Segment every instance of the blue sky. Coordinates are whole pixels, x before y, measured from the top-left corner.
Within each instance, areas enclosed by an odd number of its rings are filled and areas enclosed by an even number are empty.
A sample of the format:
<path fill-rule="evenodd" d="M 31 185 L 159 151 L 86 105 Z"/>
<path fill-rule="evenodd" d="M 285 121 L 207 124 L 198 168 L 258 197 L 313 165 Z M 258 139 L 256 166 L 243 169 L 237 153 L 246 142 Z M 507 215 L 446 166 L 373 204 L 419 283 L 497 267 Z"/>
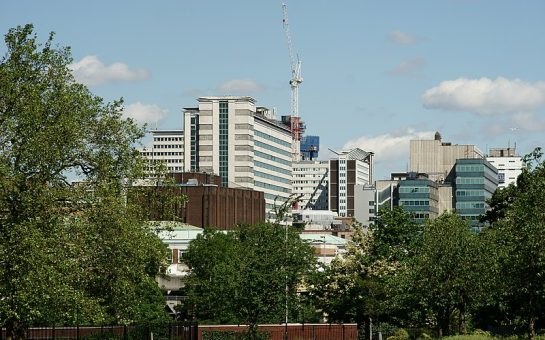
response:
<path fill-rule="evenodd" d="M 300 115 L 307 124 L 307 133 L 320 135 L 322 150 L 357 146 L 376 153 L 376 173 L 378 178 L 387 177 L 389 172 L 406 170 L 408 160 L 408 140 L 418 138 L 431 138 L 435 131 L 440 131 L 445 142 L 476 144 L 484 153 L 489 147 L 505 147 L 516 142 L 519 153 L 527 153 L 537 146 L 545 146 L 545 19 L 545 2 L 541 0 L 515 1 L 492 0 L 366 1 L 287 1 L 293 43 L 302 61 L 303 83 L 300 88 Z M 2 1 L 0 5 L 0 31 L 32 22 L 41 41 L 45 40 L 48 32 L 55 31 L 58 44 L 72 46 L 76 78 L 89 85 L 92 91 L 108 100 L 124 97 L 126 105 L 126 114 L 164 129 L 182 128 L 181 108 L 195 106 L 197 95 L 251 95 L 263 106 L 276 108 L 278 115 L 289 114 L 290 96 L 289 80 L 291 76 L 286 38 L 283 30 L 281 1 L 42 1 Z M 0 53 L 6 53 L 2 43 Z"/>

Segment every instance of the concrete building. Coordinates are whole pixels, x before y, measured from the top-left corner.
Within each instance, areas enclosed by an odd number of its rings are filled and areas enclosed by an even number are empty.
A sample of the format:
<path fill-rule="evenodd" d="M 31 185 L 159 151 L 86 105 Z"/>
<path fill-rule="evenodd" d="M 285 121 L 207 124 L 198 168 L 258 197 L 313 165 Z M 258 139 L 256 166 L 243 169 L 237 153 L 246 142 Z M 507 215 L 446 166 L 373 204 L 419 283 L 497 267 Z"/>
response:
<path fill-rule="evenodd" d="M 148 173 L 153 173 L 157 162 L 163 163 L 167 172 L 182 172 L 184 168 L 184 134 L 182 130 L 152 130 L 151 132 L 153 140 L 151 146 L 140 148 L 139 150 L 143 158 L 148 160 L 147 169 Z"/>
<path fill-rule="evenodd" d="M 459 145 L 448 142 L 442 142 L 441 136 L 438 131 L 433 140 L 410 140 L 410 159 L 409 172 L 426 173 L 430 180 L 441 182 L 453 182 L 454 180 L 452 171 L 457 159 L 467 159 L 471 158 L 484 159 L 483 153 L 474 145 Z"/>
<path fill-rule="evenodd" d="M 354 185 L 354 216 L 355 220 L 361 223 L 367 227 L 374 221 L 378 213 L 377 208 L 377 191 L 375 186 L 371 185 Z"/>
<path fill-rule="evenodd" d="M 494 148 L 490 149 L 489 154 L 485 159 L 498 170 L 498 188 L 504 188 L 508 186 L 512 183 L 516 185 L 516 181 L 519 175 L 521 174 L 523 166 L 522 158 L 517 154 L 515 148 L 507 147 L 509 148 Z"/>
<path fill-rule="evenodd" d="M 464 219 L 469 221 L 472 229 L 478 232 L 482 226 L 479 222 L 480 216 L 484 214 L 489 207 L 485 200 L 491 197 L 498 186 L 498 174 L 497 169 L 484 159 L 457 159 L 455 167 L 455 196 L 456 212 Z"/>
<path fill-rule="evenodd" d="M 186 171 L 197 171 L 218 174 L 222 179 L 222 186 L 253 189 L 263 191 L 265 196 L 267 214 L 273 219 L 272 212 L 276 200 L 277 205 L 282 203 L 292 194 L 292 134 L 290 127 L 274 119 L 272 112 L 265 108 L 256 106 L 256 101 L 252 97 L 225 96 L 221 97 L 198 97 L 198 107 L 184 108 L 184 142 L 188 151 L 184 155 L 184 166 Z"/>
<path fill-rule="evenodd" d="M 351 150 L 338 152 L 332 150 L 337 156 L 329 161 L 329 210 L 336 212 L 342 217 L 353 217 L 355 208 L 354 201 L 354 191 L 356 185 L 368 185 L 372 183 L 373 157 L 373 153 L 362 150 L 357 148 Z"/>
<path fill-rule="evenodd" d="M 299 209 L 322 210 L 328 210 L 328 194 L 329 172 L 329 161 L 319 161 L 303 160 L 298 162 L 293 162 L 293 169 L 292 173 L 293 177 L 292 184 L 292 192 L 297 197 L 301 197 L 297 205 Z"/>

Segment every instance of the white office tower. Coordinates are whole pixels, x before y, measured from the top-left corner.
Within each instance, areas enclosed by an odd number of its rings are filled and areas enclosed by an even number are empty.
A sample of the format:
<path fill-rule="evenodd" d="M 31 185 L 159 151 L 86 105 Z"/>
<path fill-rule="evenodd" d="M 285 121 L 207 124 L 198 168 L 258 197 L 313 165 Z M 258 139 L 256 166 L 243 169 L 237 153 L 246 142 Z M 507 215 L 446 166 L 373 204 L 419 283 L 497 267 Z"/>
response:
<path fill-rule="evenodd" d="M 522 171 L 523 165 L 522 158 L 516 154 L 516 149 L 510 147 L 506 148 L 491 148 L 489 154 L 485 159 L 498 170 L 498 188 L 504 188 L 512 183 L 516 185 L 516 180 Z"/>
<path fill-rule="evenodd" d="M 167 172 L 182 172 L 184 167 L 184 147 L 183 130 L 155 130 L 151 132 L 153 139 L 151 146 L 144 147 L 139 149 L 141 156 L 149 161 L 145 170 L 149 173 L 153 173 L 155 170 L 155 165 L 159 162 L 163 163 Z"/>
<path fill-rule="evenodd" d="M 319 161 L 303 160 L 298 162 L 293 162 L 293 179 L 292 183 L 293 187 L 293 192 L 296 197 L 300 196 L 300 200 L 297 205 L 298 208 L 304 210 L 328 210 L 328 192 L 329 170 L 329 161 Z"/>
<path fill-rule="evenodd" d="M 257 190 L 265 192 L 266 212 L 270 218 L 275 203 L 280 206 L 292 193 L 292 137 L 290 128 L 275 119 L 266 108 L 256 107 L 254 98 L 243 96 L 221 96 L 219 97 L 198 97 L 198 107 L 184 109 L 184 141 L 186 148 L 184 157 L 185 171 L 197 171 L 218 174 L 222 179 L 222 184 L 229 187 L 239 187 Z"/>

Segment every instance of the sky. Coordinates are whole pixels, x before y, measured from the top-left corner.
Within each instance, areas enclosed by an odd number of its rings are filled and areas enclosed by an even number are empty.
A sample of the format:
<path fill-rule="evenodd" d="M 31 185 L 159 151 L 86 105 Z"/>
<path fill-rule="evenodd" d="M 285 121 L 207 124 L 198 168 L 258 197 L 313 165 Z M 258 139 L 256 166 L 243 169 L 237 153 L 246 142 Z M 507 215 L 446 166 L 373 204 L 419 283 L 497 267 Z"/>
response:
<path fill-rule="evenodd" d="M 339 150 L 356 147 L 375 153 L 375 179 L 388 178 L 390 172 L 407 171 L 409 157 L 409 139 L 432 139 L 438 130 L 446 143 L 477 145 L 485 154 L 489 148 L 515 146 L 521 156 L 545 144 L 545 0 L 469 0 L 369 1 L 286 0 L 293 46 L 301 61 L 303 81 L 299 93 L 300 116 L 306 122 L 308 135 L 320 135 L 321 158 L 328 156 L 327 149 Z M 289 83 L 291 72 L 287 41 L 282 22 L 282 2 L 269 0 L 195 1 L 76 1 L 2 0 L 0 4 L 0 31 L 4 34 L 12 27 L 32 23 L 40 41 L 46 41 L 49 32 L 54 31 L 56 44 L 71 47 L 74 62 L 71 66 L 76 79 L 89 87 L 91 91 L 109 101 L 122 97 L 125 102 L 125 114 L 153 129 L 182 129 L 182 107 L 197 107 L 196 97 L 207 95 L 246 95 L 255 98 L 258 105 L 276 109 L 277 116 L 289 114 L 291 95 Z M 1 43 L 0 55 L 4 56 L 7 48 Z"/>

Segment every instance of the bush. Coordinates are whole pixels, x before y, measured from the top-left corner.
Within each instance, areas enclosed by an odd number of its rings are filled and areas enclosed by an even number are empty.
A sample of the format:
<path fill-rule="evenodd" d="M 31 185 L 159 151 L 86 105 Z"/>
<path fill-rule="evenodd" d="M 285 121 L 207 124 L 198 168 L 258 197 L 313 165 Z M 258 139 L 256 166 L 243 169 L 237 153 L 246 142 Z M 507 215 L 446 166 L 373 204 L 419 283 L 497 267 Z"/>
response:
<path fill-rule="evenodd" d="M 393 335 L 387 338 L 387 340 L 408 340 L 409 338 L 409 334 L 406 330 L 402 328 L 398 328 L 398 329 L 394 331 Z"/>

